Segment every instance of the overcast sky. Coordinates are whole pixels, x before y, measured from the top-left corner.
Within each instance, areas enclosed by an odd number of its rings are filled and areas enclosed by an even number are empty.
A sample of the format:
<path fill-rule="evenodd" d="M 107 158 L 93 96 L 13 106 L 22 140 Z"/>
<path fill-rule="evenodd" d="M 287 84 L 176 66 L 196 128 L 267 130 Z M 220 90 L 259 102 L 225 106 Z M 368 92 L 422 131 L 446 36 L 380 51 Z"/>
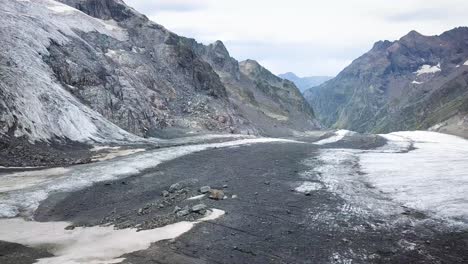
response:
<path fill-rule="evenodd" d="M 158 23 L 180 35 L 194 38 L 203 43 L 208 44 L 217 40 L 223 41 L 233 57 L 239 60 L 255 59 L 276 74 L 291 71 L 303 76 L 318 75 L 335 75 L 356 58 L 371 48 L 374 42 L 385 39 L 396 40 L 413 29 L 425 35 L 437 35 L 456 26 L 468 26 L 468 0 L 290 0 L 286 1 L 272 0 L 123 0 L 128 4 Z"/>

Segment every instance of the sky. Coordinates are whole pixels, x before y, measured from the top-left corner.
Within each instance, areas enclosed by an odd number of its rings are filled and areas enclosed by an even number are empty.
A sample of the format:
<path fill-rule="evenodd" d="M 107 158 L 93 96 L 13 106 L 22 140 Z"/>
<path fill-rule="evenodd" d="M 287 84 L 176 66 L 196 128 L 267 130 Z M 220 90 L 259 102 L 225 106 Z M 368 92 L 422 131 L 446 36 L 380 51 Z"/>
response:
<path fill-rule="evenodd" d="M 208 44 L 221 39 L 233 57 L 239 60 L 254 59 L 276 74 L 292 71 L 300 76 L 316 76 L 321 75 L 334 76 L 355 59 L 372 48 L 373 44 L 380 40 L 397 40 L 413 29 L 425 35 L 438 35 L 457 26 L 468 26 L 468 0 L 291 0 L 285 1 L 281 0 L 123 0 L 128 4 L 147 16 L 153 21 L 182 36 L 194 38 L 199 42 Z"/>

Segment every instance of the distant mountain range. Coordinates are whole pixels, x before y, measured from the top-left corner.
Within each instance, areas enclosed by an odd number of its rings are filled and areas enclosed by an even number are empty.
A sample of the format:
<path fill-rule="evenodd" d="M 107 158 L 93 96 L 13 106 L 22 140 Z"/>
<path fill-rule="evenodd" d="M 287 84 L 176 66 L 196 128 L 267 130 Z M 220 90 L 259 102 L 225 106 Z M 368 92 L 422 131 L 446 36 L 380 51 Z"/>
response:
<path fill-rule="evenodd" d="M 291 72 L 288 72 L 283 74 L 277 75 L 281 78 L 286 79 L 293 82 L 299 89 L 302 92 L 312 87 L 314 87 L 320 85 L 325 82 L 333 78 L 334 77 L 328 76 L 318 76 L 300 77 L 295 74 Z"/>
<path fill-rule="evenodd" d="M 468 27 L 460 27 L 446 32 L 438 36 L 424 36 L 414 30 L 397 41 L 378 41 L 371 50 L 355 60 L 336 77 L 314 89 L 310 89 L 305 92 L 306 99 L 312 104 L 320 120 L 327 126 L 363 132 L 386 132 L 402 130 L 428 129 L 455 134 L 468 137 Z"/>

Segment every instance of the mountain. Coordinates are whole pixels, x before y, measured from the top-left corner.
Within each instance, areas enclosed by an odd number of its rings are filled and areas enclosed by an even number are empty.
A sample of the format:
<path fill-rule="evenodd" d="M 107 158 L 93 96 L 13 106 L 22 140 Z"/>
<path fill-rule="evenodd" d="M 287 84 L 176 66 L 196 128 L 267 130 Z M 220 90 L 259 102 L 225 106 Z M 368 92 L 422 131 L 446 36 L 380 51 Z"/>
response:
<path fill-rule="evenodd" d="M 343 128 L 363 132 L 386 132 L 402 130 L 429 129 L 468 137 L 468 28 L 460 27 L 446 32 L 438 36 L 424 36 L 414 30 L 397 41 L 378 41 L 371 50 L 357 59 L 334 78 L 318 87 L 306 91 L 305 96 L 309 103 L 313 104 L 317 115 L 324 125 L 339 128 Z"/>
<path fill-rule="evenodd" d="M 207 46 L 198 43 L 194 40 L 178 36 L 139 13 L 120 0 L 69 0 L 53 1 L 45 0 L 29 1 L 14 0 L 1 2 L 0 72 L 0 138 L 22 139 L 32 142 L 63 142 L 68 140 L 81 142 L 136 141 L 148 136 L 163 137 L 180 133 L 201 131 L 272 135 L 319 128 L 311 109 L 293 83 L 275 77 L 260 65 L 256 65 L 259 74 L 252 74 L 231 57 L 221 41 Z"/>
<path fill-rule="evenodd" d="M 325 82 L 333 78 L 334 77 L 326 76 L 317 76 L 303 77 L 299 77 L 295 74 L 291 72 L 288 72 L 283 74 L 277 75 L 281 78 L 286 79 L 293 82 L 299 89 L 302 92 L 312 87 L 314 87 L 320 85 Z"/>

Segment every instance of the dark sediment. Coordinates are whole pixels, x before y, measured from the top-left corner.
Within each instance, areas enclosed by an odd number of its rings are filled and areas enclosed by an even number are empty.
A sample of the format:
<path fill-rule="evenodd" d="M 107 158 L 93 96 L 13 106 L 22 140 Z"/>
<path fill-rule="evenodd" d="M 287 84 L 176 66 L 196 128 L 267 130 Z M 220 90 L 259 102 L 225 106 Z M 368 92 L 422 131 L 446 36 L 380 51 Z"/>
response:
<path fill-rule="evenodd" d="M 11 138 L 2 138 L 0 141 L 0 166 L 9 167 L 16 167 L 55 166 L 62 166 L 87 163 L 91 162 L 91 154 L 89 151 L 89 146 L 85 144 L 70 141 L 49 143 L 43 142 L 37 142 L 33 144 L 23 138 L 9 137 Z"/>
<path fill-rule="evenodd" d="M 334 193 L 323 189 L 306 195 L 290 191 L 301 183 L 299 172 L 310 169 L 301 163 L 304 158 L 316 155 L 317 147 L 309 144 L 270 143 L 232 148 L 213 149 L 185 156 L 162 164 L 152 171 L 122 180 L 100 183 L 86 189 L 68 194 L 52 196 L 40 207 L 35 216 L 38 221 L 64 220 L 73 222 L 78 225 L 93 225 L 101 223 L 113 223 L 118 227 L 139 226 L 144 229 L 151 228 L 177 221 L 200 217 L 194 213 L 178 219 L 173 212 L 175 206 L 191 205 L 202 202 L 210 208 L 223 209 L 228 214 L 217 220 L 198 224 L 192 230 L 173 241 L 163 241 L 153 244 L 149 249 L 125 255 L 125 263 L 344 263 L 350 261 L 362 263 L 466 263 L 468 234 L 463 232 L 441 231 L 431 226 L 406 224 L 392 225 L 386 223 L 387 219 L 378 216 L 356 214 L 343 208 L 349 204 Z M 206 185 L 224 189 L 228 199 L 217 201 L 205 198 L 200 201 L 185 201 L 185 197 L 196 195 L 199 187 Z M 161 193 L 177 181 L 185 184 L 181 194 L 167 203 Z M 416 218 L 414 214 L 401 214 L 401 218 L 407 223 Z M 319 178 L 311 181 L 321 182 Z"/>
<path fill-rule="evenodd" d="M 37 259 L 42 258 L 51 257 L 52 255 L 43 249 L 39 249 L 27 247 L 19 244 L 0 241 L 0 263 L 5 264 L 30 264 L 35 263 Z"/>

